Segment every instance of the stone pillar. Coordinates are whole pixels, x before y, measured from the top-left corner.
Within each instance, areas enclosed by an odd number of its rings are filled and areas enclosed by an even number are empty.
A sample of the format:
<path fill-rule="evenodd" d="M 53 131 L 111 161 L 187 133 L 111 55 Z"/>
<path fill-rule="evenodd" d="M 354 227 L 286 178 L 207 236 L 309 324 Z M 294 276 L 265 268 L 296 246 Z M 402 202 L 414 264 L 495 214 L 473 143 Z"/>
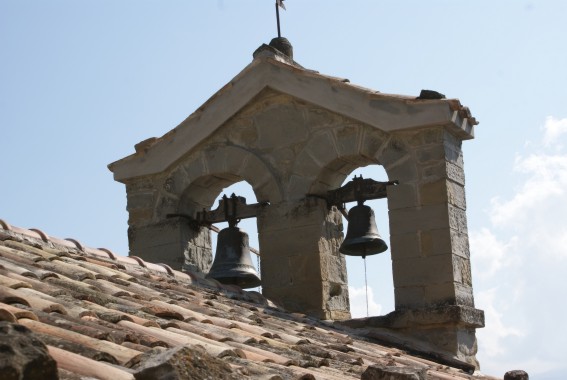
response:
<path fill-rule="evenodd" d="M 164 197 L 159 189 L 163 187 L 157 178 L 138 179 L 127 184 L 127 209 L 129 213 L 128 223 L 129 255 L 139 257 L 148 262 L 166 264 L 177 270 L 186 269 L 197 272 L 207 272 L 212 262 L 212 249 L 210 231 L 204 227 L 197 231 L 191 228 L 187 219 L 180 217 L 168 218 L 167 214 L 177 212 L 177 199 L 170 197 Z"/>
<path fill-rule="evenodd" d="M 203 227 L 198 232 L 192 229 L 185 218 L 171 218 L 163 221 L 143 226 L 130 226 L 128 232 L 130 255 L 139 257 L 148 262 L 166 264 L 177 270 L 188 270 L 207 273 L 212 261 L 212 251 L 210 231 Z"/>
<path fill-rule="evenodd" d="M 484 326 L 484 313 L 474 308 L 466 215 L 463 162 L 460 140 L 441 128 L 429 129 L 410 136 L 403 136 L 411 158 L 384 165 L 391 179 L 400 179 L 400 185 L 388 190 L 390 233 L 396 310 L 387 316 L 376 318 L 371 324 L 376 327 L 388 327 L 432 343 L 436 348 L 450 353 L 474 366 L 479 366 L 475 359 L 476 347 L 475 329 Z"/>
<path fill-rule="evenodd" d="M 342 236 L 342 217 L 336 209 L 328 210 L 325 201 L 313 197 L 296 201 L 286 201 L 266 207 L 258 217 L 259 241 L 262 254 L 261 267 L 263 294 L 268 298 L 280 303 L 289 310 L 301 312 L 322 319 L 345 319 L 350 318 L 345 259 L 338 251 Z"/>
<path fill-rule="evenodd" d="M 464 177 L 461 142 L 447 132 L 437 134 L 437 139 L 425 140 L 421 139 L 414 143 L 415 160 L 400 165 L 395 171 L 401 176 L 403 171 L 409 171 L 413 177 L 400 180 L 401 185 L 390 190 L 389 205 L 391 243 L 396 302 L 396 309 L 418 308 L 439 305 L 460 305 L 474 307 L 470 266 L 464 185 Z"/>

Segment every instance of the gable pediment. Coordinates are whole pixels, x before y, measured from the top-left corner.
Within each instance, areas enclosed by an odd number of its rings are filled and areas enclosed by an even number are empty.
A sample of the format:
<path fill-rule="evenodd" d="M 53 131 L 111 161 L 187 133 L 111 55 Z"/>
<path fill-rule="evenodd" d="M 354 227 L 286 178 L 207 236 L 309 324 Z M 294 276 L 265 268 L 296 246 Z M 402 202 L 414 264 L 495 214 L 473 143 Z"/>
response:
<path fill-rule="evenodd" d="M 109 168 L 114 174 L 115 180 L 122 181 L 133 178 L 162 172 L 214 133 L 243 108 L 253 106 L 258 100 L 260 95 L 268 89 L 317 106 L 386 132 L 431 126 L 448 126 L 463 139 L 472 138 L 475 121 L 466 108 L 455 99 L 429 99 L 425 100 L 414 97 L 385 94 L 348 83 L 345 79 L 322 75 L 317 72 L 305 69 L 300 66 L 268 52 L 257 55 L 248 66 L 179 125 L 160 138 L 151 138 L 136 145 L 136 153 L 110 164 Z"/>

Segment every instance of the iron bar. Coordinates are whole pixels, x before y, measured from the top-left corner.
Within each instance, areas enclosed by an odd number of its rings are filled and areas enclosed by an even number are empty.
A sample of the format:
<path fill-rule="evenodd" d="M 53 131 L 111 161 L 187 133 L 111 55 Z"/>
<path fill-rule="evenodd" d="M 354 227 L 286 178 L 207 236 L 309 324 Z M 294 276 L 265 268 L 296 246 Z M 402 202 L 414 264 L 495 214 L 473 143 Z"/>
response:
<path fill-rule="evenodd" d="M 278 38 L 281 38 L 280 21 L 279 7 L 279 3 L 277 0 L 275 4 L 276 10 L 277 24 Z"/>

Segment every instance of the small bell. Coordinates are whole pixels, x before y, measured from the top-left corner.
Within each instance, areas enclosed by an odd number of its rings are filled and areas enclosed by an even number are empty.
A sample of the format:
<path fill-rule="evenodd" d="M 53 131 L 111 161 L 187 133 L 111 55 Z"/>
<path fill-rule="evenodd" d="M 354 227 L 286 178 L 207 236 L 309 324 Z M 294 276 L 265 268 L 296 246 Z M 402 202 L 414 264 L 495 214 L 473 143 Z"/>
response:
<path fill-rule="evenodd" d="M 374 212 L 371 207 L 362 204 L 360 201 L 359 204 L 351 209 L 348 214 L 348 225 L 346 237 L 338 250 L 345 255 L 366 257 L 367 255 L 371 255 L 381 253 L 388 249 L 386 242 L 380 236 L 376 225 Z"/>
<path fill-rule="evenodd" d="M 224 284 L 238 285 L 242 288 L 253 288 L 261 285 L 261 281 L 257 272 L 252 263 L 249 245 L 249 235 L 236 226 L 233 225 L 221 230 L 218 235 L 216 253 L 213 264 L 206 278 L 212 278 Z"/>

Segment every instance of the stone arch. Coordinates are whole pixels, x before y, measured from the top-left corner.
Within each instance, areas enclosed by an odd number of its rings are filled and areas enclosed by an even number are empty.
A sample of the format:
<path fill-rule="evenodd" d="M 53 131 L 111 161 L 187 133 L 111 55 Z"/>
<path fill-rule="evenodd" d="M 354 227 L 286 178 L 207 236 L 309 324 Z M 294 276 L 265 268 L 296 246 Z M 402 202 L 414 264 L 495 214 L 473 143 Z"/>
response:
<path fill-rule="evenodd" d="M 289 188 L 295 192 L 297 198 L 301 194 L 316 194 L 323 195 L 326 191 L 340 187 L 347 177 L 358 168 L 365 167 L 369 165 L 381 165 L 384 169 L 388 178 L 372 178 L 379 181 L 398 180 L 405 184 L 399 188 L 393 187 L 389 190 L 387 202 L 389 211 L 392 207 L 399 207 L 401 203 L 415 203 L 416 192 L 403 191 L 409 187 L 413 188 L 419 182 L 415 149 L 411 144 L 411 136 L 417 132 L 403 133 L 387 133 L 361 124 L 350 124 L 329 130 L 325 130 L 315 134 L 308 142 L 298 156 L 296 163 L 297 172 L 302 171 L 304 181 L 301 188 L 296 184 L 296 188 Z M 321 265 L 342 267 L 346 272 L 346 266 L 336 247 L 329 251 L 330 260 L 321 260 Z M 401 255 L 399 245 L 393 246 L 390 241 L 390 251 L 393 258 Z M 329 210 L 329 217 L 337 217 L 337 210 Z M 322 272 L 330 272 L 330 268 L 322 268 Z M 392 222 L 388 217 L 388 223 L 392 229 Z"/>
<path fill-rule="evenodd" d="M 389 180 L 395 179 L 414 182 L 416 178 L 412 175 L 416 170 L 396 170 L 400 169 L 407 169 L 406 165 L 412 165 L 412 150 L 404 139 L 394 134 L 389 134 L 368 126 L 357 124 L 352 124 L 329 130 L 325 130 L 314 135 L 298 155 L 294 169 L 295 176 L 303 176 L 303 189 L 299 189 L 296 181 L 294 192 L 299 194 L 303 193 L 316 194 L 339 187 L 346 177 L 356 168 L 374 164 L 382 165 L 386 171 Z M 291 183 L 290 188 L 295 184 Z"/>
<path fill-rule="evenodd" d="M 221 143 L 212 143 L 185 157 L 174 165 L 167 172 L 156 175 L 147 183 L 151 186 L 143 192 L 149 208 L 143 224 L 129 227 L 129 235 L 131 250 L 144 257 L 159 262 L 164 262 L 177 269 L 185 269 L 207 272 L 212 260 L 211 237 L 209 232 L 205 227 L 195 232 L 184 217 L 171 217 L 179 214 L 194 217 L 197 211 L 210 208 L 216 197 L 223 189 L 236 182 L 245 181 L 251 185 L 258 201 L 279 202 L 282 198 L 282 187 L 273 174 L 273 169 L 257 155 L 243 147 Z M 129 197 L 135 197 L 134 193 Z"/>
<path fill-rule="evenodd" d="M 251 185 L 258 201 L 264 201 L 279 202 L 282 198 L 281 186 L 272 173 L 270 166 L 254 153 L 242 147 L 231 145 L 211 145 L 197 154 L 178 164 L 165 181 L 171 183 L 168 194 L 162 194 L 162 197 L 169 197 L 176 200 L 174 210 L 167 210 L 171 213 L 179 213 L 191 215 L 203 208 L 209 208 L 219 192 L 224 188 L 239 181 L 246 181 Z"/>

